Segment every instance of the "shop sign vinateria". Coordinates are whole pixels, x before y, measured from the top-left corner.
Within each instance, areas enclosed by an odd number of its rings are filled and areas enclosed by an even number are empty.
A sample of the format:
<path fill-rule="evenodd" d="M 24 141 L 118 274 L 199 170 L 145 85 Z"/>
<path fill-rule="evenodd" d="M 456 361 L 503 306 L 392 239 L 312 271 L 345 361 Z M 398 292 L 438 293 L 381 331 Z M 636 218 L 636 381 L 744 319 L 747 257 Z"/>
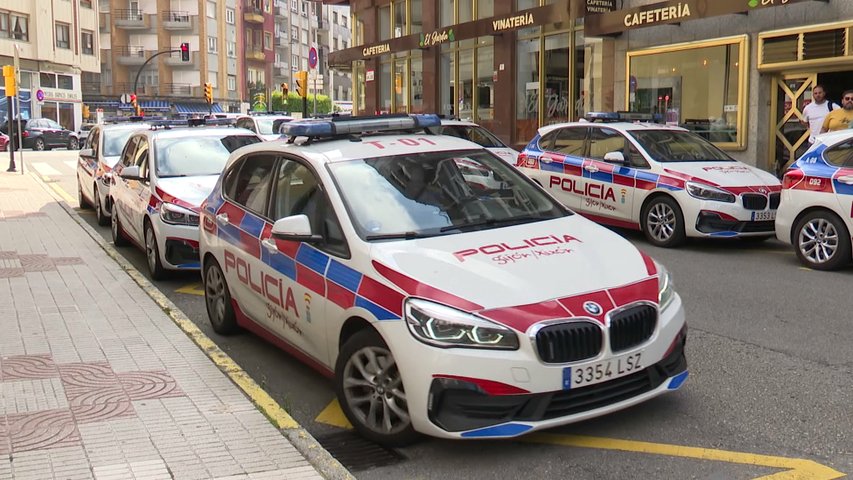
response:
<path fill-rule="evenodd" d="M 753 9 L 788 5 L 811 0 L 671 0 L 633 8 L 602 13 L 594 13 L 588 10 L 584 22 L 584 32 L 587 36 L 610 35 L 637 28 L 676 23 L 688 20 L 704 18 L 729 14 L 746 13 Z"/>

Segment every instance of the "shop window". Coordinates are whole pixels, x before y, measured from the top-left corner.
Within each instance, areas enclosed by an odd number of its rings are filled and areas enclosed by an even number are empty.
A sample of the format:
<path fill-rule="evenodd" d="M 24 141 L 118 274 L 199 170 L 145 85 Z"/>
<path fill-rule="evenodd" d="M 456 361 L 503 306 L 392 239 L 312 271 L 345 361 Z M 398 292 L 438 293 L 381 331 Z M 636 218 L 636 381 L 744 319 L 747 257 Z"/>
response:
<path fill-rule="evenodd" d="M 539 5 L 539 0 L 516 0 L 516 11 L 524 10 L 540 6 Z"/>
<path fill-rule="evenodd" d="M 477 82 L 476 87 L 477 113 L 476 120 L 489 130 L 493 128 L 491 124 L 494 119 L 494 85 L 493 76 L 495 72 L 494 61 L 494 49 L 492 45 L 480 47 L 476 50 L 477 62 Z"/>
<path fill-rule="evenodd" d="M 613 89 L 604 87 L 613 84 L 613 71 L 611 67 L 615 62 L 615 51 L 614 40 L 597 38 L 585 38 L 580 30 L 575 33 L 573 101 L 574 101 L 573 120 L 583 118 L 586 113 L 600 111 L 615 111 L 614 104 Z"/>
<path fill-rule="evenodd" d="M 59 124 L 64 128 L 70 130 L 75 130 L 74 115 L 74 105 L 70 103 L 59 103 Z"/>
<path fill-rule="evenodd" d="M 477 0 L 477 15 L 479 19 L 488 18 L 494 16 L 494 0 Z"/>
<path fill-rule="evenodd" d="M 469 22 L 473 20 L 473 16 L 474 0 L 457 0 L 457 18 L 456 23 L 462 23 Z"/>
<path fill-rule="evenodd" d="M 457 116 L 462 119 L 474 120 L 473 110 L 474 106 L 474 49 L 460 49 L 458 53 L 458 88 L 455 89 L 456 98 Z M 465 42 L 459 42 L 464 44 Z"/>
<path fill-rule="evenodd" d="M 392 79 L 391 72 L 392 70 L 390 61 L 380 64 L 379 72 L 377 72 L 380 85 L 379 97 L 377 102 L 380 113 L 390 113 L 392 107 L 391 103 L 392 95 Z"/>
<path fill-rule="evenodd" d="M 394 26 L 393 24 L 393 37 L 395 38 L 407 35 L 406 26 L 406 0 L 398 0 L 393 3 Z"/>
<path fill-rule="evenodd" d="M 454 24 L 454 18 L 455 0 L 440 0 L 439 9 L 439 28 L 446 27 Z"/>
<path fill-rule="evenodd" d="M 569 34 L 559 34 L 545 37 L 544 68 L 546 73 L 544 88 L 544 124 L 562 123 L 568 121 L 568 106 L 570 97 L 569 82 L 570 51 L 569 44 Z"/>
<path fill-rule="evenodd" d="M 390 5 L 388 6 L 378 8 L 379 24 L 379 40 L 386 40 L 391 38 L 391 9 Z"/>
<path fill-rule="evenodd" d="M 44 102 L 41 108 L 41 117 L 53 120 L 56 120 L 58 117 L 58 113 L 57 102 Z"/>
<path fill-rule="evenodd" d="M 394 61 L 394 76 L 393 80 L 394 86 L 394 108 L 396 113 L 407 113 L 408 109 L 408 88 L 407 69 L 406 67 L 407 61 L 403 59 Z"/>
<path fill-rule="evenodd" d="M 423 64 L 421 52 L 413 52 L 410 62 L 411 66 L 411 100 L 410 113 L 424 113 L 423 94 L 424 89 L 423 78 Z"/>
<path fill-rule="evenodd" d="M 365 64 L 363 60 L 354 62 L 353 70 L 355 82 L 353 82 L 354 94 L 354 103 L 353 108 L 354 114 L 366 114 L 365 107 L 366 98 L 365 97 Z"/>
<path fill-rule="evenodd" d="M 453 96 L 454 86 L 455 54 L 451 50 L 448 44 L 441 45 L 441 51 L 439 59 L 438 77 L 439 93 L 439 113 L 450 116 L 454 114 Z"/>
<path fill-rule="evenodd" d="M 51 73 L 39 73 L 39 86 L 43 88 L 56 88 L 56 75 Z"/>
<path fill-rule="evenodd" d="M 410 0 L 410 16 L 409 33 L 412 34 L 421 33 L 423 30 L 423 9 L 422 0 Z"/>
<path fill-rule="evenodd" d="M 525 143 L 534 137 L 539 126 L 540 82 L 539 59 L 541 45 L 540 38 L 521 40 L 517 43 L 517 53 L 516 58 L 517 64 L 516 87 L 516 133 L 515 138 L 518 143 Z"/>
<path fill-rule="evenodd" d="M 677 45 L 628 53 L 628 69 L 626 106 L 629 110 L 657 115 L 659 120 L 679 125 L 725 148 L 742 148 L 745 144 L 744 124 L 746 112 L 745 92 L 741 91 L 741 85 L 745 85 L 747 71 L 744 67 L 747 37 L 743 36 L 706 42 L 702 44 Z"/>

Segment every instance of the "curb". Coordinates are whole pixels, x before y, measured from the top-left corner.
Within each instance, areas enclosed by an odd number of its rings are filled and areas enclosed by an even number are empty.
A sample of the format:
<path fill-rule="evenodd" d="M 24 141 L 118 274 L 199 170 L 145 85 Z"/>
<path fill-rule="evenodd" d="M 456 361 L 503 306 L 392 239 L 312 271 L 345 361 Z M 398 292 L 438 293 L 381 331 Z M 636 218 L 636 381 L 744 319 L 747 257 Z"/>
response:
<path fill-rule="evenodd" d="M 38 174 L 28 171 L 27 175 L 34 179 L 97 244 L 110 257 L 115 261 L 164 312 L 173 321 L 254 404 L 257 408 L 327 480 L 355 480 L 354 476 L 336 459 L 305 429 L 297 422 L 237 364 L 194 324 L 192 320 L 188 317 L 139 271 L 119 254 L 117 250 L 86 222 L 79 215 L 69 203 L 76 200 L 54 183 L 47 183 Z"/>

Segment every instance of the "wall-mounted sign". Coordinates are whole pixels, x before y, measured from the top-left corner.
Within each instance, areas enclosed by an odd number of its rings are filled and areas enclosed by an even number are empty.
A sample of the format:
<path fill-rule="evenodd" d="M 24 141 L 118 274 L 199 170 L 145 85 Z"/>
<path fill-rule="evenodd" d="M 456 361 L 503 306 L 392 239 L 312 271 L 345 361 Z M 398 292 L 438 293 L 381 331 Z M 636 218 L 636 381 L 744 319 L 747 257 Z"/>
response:
<path fill-rule="evenodd" d="M 639 7 L 587 15 L 584 20 L 584 35 L 591 36 L 611 35 L 637 28 L 678 23 L 688 20 L 731 14 L 746 13 L 754 9 L 791 5 L 808 0 L 669 0 Z M 596 0 L 586 0 L 588 5 Z M 587 13 L 594 13 L 588 10 Z"/>
<path fill-rule="evenodd" d="M 49 101 L 72 102 L 76 103 L 81 101 L 80 93 L 75 91 L 71 91 L 59 89 L 44 88 L 43 91 L 44 100 Z"/>
<path fill-rule="evenodd" d="M 498 32 L 512 29 L 516 29 L 534 25 L 534 15 L 531 13 L 522 14 L 503 18 L 499 18 L 492 21 L 492 27 L 493 31 Z"/>
<path fill-rule="evenodd" d="M 368 82 L 374 81 L 375 71 L 371 69 L 370 70 L 366 70 L 365 75 L 365 81 Z"/>
<path fill-rule="evenodd" d="M 613 12 L 616 8 L 616 0 L 586 0 L 586 14 L 599 14 Z"/>
<path fill-rule="evenodd" d="M 388 53 L 391 51 L 390 46 L 388 43 L 381 44 L 365 47 L 362 50 L 363 56 L 366 57 L 380 55 L 384 53 Z"/>
<path fill-rule="evenodd" d="M 451 42 L 455 41 L 455 36 L 452 28 L 450 29 L 446 29 L 442 31 L 435 31 L 425 34 L 421 32 L 419 43 L 419 48 L 428 47 L 440 44 L 446 42 Z"/>

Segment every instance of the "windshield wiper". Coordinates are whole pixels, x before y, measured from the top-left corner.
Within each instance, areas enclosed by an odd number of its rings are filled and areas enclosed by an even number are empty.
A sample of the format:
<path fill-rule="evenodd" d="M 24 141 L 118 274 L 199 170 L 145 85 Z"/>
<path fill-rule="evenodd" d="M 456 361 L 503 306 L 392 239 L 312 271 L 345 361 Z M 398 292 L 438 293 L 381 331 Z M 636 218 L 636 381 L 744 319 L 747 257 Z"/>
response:
<path fill-rule="evenodd" d="M 490 218 L 478 222 L 461 224 L 454 224 L 440 228 L 440 232 L 446 232 L 452 230 L 467 228 L 475 228 L 487 226 L 505 226 L 516 225 L 551 219 L 555 217 L 551 217 L 536 215 L 538 216 L 523 216 L 500 219 Z"/>
<path fill-rule="evenodd" d="M 377 240 L 406 239 L 407 240 L 419 238 L 425 238 L 435 236 L 435 234 L 428 234 L 419 232 L 411 231 L 406 232 L 392 233 L 386 234 L 368 235 L 364 238 L 368 241 Z"/>

